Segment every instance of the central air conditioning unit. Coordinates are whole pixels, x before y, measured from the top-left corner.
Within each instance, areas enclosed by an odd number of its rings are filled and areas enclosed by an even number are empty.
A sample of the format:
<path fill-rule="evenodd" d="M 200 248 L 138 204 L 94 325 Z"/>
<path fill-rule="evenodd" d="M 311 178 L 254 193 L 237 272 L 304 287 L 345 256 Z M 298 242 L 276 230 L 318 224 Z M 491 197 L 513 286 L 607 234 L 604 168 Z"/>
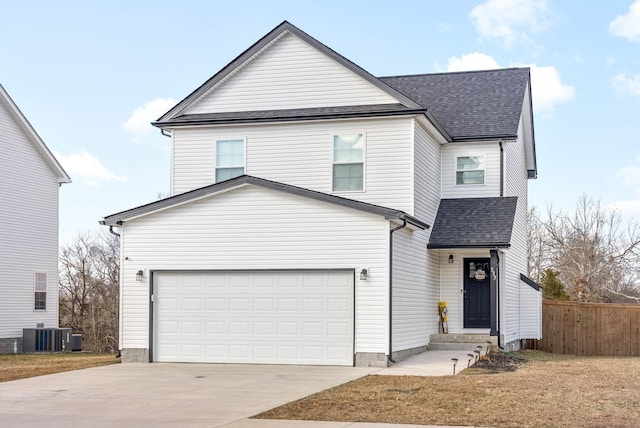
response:
<path fill-rule="evenodd" d="M 33 329 L 23 329 L 23 353 L 44 352 L 64 352 L 72 350 L 72 339 L 71 328 L 37 328 Z"/>

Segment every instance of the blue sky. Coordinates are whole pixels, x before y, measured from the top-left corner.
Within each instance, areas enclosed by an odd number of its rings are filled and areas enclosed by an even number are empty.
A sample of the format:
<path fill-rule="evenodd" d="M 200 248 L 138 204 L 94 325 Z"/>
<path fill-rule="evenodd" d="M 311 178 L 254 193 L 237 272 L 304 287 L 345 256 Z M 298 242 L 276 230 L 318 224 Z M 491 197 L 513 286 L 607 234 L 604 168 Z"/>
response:
<path fill-rule="evenodd" d="M 169 140 L 149 124 L 282 21 L 287 20 L 376 76 L 515 66 L 531 66 L 539 179 L 530 181 L 530 203 L 544 211 L 549 204 L 559 209 L 572 209 L 582 192 L 615 206 L 627 217 L 640 214 L 640 0 L 618 0 L 587 2 L 541 0 L 383 1 L 176 1 L 35 1 L 3 3 L 0 31 L 0 81 L 74 180 L 60 189 L 60 243 L 69 243 L 78 233 L 99 230 L 98 220 L 104 216 L 154 200 L 169 190 Z"/>

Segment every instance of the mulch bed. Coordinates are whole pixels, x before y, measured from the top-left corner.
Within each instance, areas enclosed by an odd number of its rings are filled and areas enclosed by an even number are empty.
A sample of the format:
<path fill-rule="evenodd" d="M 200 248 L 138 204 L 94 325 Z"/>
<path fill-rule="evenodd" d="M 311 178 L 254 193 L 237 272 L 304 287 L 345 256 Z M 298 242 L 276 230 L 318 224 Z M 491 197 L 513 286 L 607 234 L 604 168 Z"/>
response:
<path fill-rule="evenodd" d="M 520 367 L 528 362 L 527 360 L 516 356 L 500 353 L 490 353 L 490 354 L 479 359 L 465 374 L 495 374 L 503 372 L 511 372 L 515 371 Z"/>

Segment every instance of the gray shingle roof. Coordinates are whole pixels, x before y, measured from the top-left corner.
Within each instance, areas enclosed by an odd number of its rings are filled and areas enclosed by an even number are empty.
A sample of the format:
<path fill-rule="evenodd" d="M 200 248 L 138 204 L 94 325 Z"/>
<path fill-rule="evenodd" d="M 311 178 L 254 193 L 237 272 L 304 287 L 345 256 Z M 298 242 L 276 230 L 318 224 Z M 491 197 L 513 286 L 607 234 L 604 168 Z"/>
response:
<path fill-rule="evenodd" d="M 461 72 L 385 77 L 379 79 L 428 109 L 454 140 L 482 138 L 516 137 L 523 105 L 524 97 L 530 73 L 529 68 L 510 68 L 494 70 Z"/>
<path fill-rule="evenodd" d="M 132 219 L 193 201 L 248 184 L 322 201 L 382 216 L 388 220 L 399 219 L 421 229 L 429 229 L 430 225 L 402 211 L 333 195 L 247 175 L 243 175 L 222 182 L 206 186 L 117 213 L 105 217 L 98 222 L 103 225 L 114 226 L 119 226 L 124 222 Z"/>
<path fill-rule="evenodd" d="M 517 201 L 517 197 L 494 197 L 490 198 L 476 198 L 442 199 L 440 203 L 427 248 L 436 249 L 509 247 L 510 243 Z"/>

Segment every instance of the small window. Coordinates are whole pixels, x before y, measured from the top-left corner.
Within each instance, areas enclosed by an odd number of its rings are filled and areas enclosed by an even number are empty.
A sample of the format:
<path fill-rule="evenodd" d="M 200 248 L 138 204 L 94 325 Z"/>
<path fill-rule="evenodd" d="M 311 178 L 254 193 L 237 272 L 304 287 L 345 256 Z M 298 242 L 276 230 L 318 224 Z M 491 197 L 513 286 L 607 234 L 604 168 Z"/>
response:
<path fill-rule="evenodd" d="M 456 158 L 456 185 L 477 184 L 484 184 L 485 176 L 485 156 L 462 156 Z"/>
<path fill-rule="evenodd" d="M 334 135 L 333 142 L 333 191 L 362 191 L 364 188 L 364 141 L 365 139 L 363 134 L 354 134 L 352 135 Z"/>
<path fill-rule="evenodd" d="M 245 157 L 244 153 L 245 149 L 244 140 L 240 139 L 234 140 L 216 140 L 216 162 L 215 179 L 216 183 L 224 181 L 243 175 L 245 168 Z"/>
<path fill-rule="evenodd" d="M 34 292 L 35 296 L 34 303 L 34 310 L 46 310 L 47 279 L 47 273 L 35 273 L 34 280 Z"/>

